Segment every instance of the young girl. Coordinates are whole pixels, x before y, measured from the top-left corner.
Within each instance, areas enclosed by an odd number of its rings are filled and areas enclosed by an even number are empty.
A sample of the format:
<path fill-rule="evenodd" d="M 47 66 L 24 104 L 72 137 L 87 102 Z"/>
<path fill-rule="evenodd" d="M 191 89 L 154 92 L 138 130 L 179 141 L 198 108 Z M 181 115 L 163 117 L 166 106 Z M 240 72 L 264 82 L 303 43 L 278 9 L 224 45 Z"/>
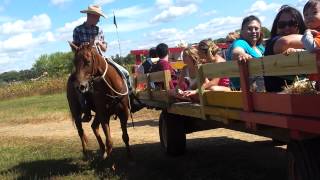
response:
<path fill-rule="evenodd" d="M 315 52 L 320 46 L 320 33 L 317 31 L 320 31 L 320 1 L 314 0 L 309 0 L 305 5 L 303 10 L 303 14 L 305 19 L 305 23 L 308 29 L 306 30 L 304 35 L 302 39 L 305 49 L 310 52 Z"/>
<path fill-rule="evenodd" d="M 305 5 L 303 9 L 303 14 L 305 19 L 305 23 L 308 29 L 305 32 L 302 39 L 303 44 L 306 50 L 310 52 L 320 52 L 320 5 L 320 1 L 314 0 L 309 0 Z M 310 81 L 311 80 L 316 81 L 316 89 L 320 91 L 320 78 L 318 74 L 313 74 L 309 76 Z"/>

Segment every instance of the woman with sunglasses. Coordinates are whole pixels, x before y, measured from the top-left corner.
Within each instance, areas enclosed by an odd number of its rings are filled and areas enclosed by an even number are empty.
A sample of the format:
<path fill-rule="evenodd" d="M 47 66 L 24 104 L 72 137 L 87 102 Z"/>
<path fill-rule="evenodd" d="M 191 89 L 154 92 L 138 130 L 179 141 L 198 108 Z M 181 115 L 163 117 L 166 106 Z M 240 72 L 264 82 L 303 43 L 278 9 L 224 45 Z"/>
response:
<path fill-rule="evenodd" d="M 301 13 L 296 9 L 287 5 L 283 5 L 280 9 L 274 20 L 271 31 L 271 35 L 270 39 L 266 43 L 266 49 L 264 54 L 265 56 L 288 52 L 286 51 L 290 50 L 297 51 L 304 47 L 301 41 L 302 35 L 306 29 Z M 264 78 L 266 90 L 268 92 L 280 92 L 285 84 L 291 84 L 294 78 L 293 76 L 284 76 L 280 77 L 266 76 Z"/>
<path fill-rule="evenodd" d="M 262 44 L 263 38 L 263 34 L 261 28 L 261 22 L 258 17 L 251 15 L 252 16 L 245 17 L 242 22 L 240 34 L 240 38 L 234 41 L 230 47 L 227 53 L 227 60 L 234 60 L 245 61 L 252 58 L 259 58 L 263 56 L 265 48 Z M 255 91 L 264 91 L 263 77 L 252 77 L 249 84 L 255 84 Z M 231 78 L 232 88 L 238 91 L 240 88 L 240 82 L 239 78 Z"/>

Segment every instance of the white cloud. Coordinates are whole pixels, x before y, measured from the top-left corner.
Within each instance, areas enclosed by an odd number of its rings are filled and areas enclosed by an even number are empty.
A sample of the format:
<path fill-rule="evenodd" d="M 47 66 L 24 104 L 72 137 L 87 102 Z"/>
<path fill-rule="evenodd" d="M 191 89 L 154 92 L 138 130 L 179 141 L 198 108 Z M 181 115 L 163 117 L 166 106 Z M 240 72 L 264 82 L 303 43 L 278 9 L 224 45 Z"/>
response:
<path fill-rule="evenodd" d="M 72 40 L 73 36 L 72 38 L 73 29 L 77 26 L 82 24 L 82 23 L 86 21 L 86 17 L 82 17 L 74 21 L 65 23 L 65 25 L 64 26 L 57 29 L 56 31 L 56 35 L 55 35 L 57 39 L 65 41 L 70 40 Z"/>
<path fill-rule="evenodd" d="M 167 22 L 171 20 L 180 16 L 189 15 L 194 13 L 198 11 L 198 7 L 194 4 L 190 4 L 190 5 L 183 7 L 172 6 L 167 9 L 163 11 L 158 15 L 154 17 L 151 21 L 151 23 L 163 22 Z"/>
<path fill-rule="evenodd" d="M 216 10 L 212 10 L 210 11 L 204 12 L 200 15 L 203 16 L 212 16 L 217 14 L 219 12 Z"/>
<path fill-rule="evenodd" d="M 147 8 L 139 6 L 131 6 L 131 7 L 115 10 L 114 10 L 116 17 L 121 17 L 130 18 L 138 16 L 141 16 L 143 14 L 151 11 L 151 8 Z M 113 17 L 113 14 L 110 14 L 109 17 Z"/>
<path fill-rule="evenodd" d="M 176 0 L 176 4 L 178 5 L 182 5 L 194 3 L 195 4 L 199 4 L 203 2 L 203 0 Z"/>
<path fill-rule="evenodd" d="M 268 4 L 262 0 L 259 0 L 257 1 L 253 4 L 252 5 L 249 10 L 244 11 L 249 14 L 256 14 L 260 12 L 267 11 L 274 11 L 276 12 L 281 6 L 281 5 L 276 3 L 272 3 Z"/>
<path fill-rule="evenodd" d="M 173 5 L 173 0 L 156 0 L 156 3 L 155 4 L 157 8 L 162 9 L 167 8 Z"/>
<path fill-rule="evenodd" d="M 44 31 L 50 29 L 51 25 L 51 21 L 50 17 L 46 14 L 41 14 L 39 15 L 33 16 L 31 19 L 26 21 L 22 20 L 18 20 L 14 22 L 8 22 L 1 25 L 0 26 L 0 34 L 14 34 L 30 32 Z"/>
<path fill-rule="evenodd" d="M 40 35 L 36 37 L 33 37 L 32 33 L 24 33 L 13 36 L 5 40 L 0 42 L 0 46 L 1 48 L 0 52 L 23 51 L 28 49 L 32 49 L 32 48 L 41 44 L 54 41 L 54 36 L 51 32 L 47 32 Z"/>
<path fill-rule="evenodd" d="M 117 23 L 118 27 L 118 31 L 121 32 L 130 32 L 139 30 L 148 28 L 154 26 L 148 23 L 143 21 L 137 22 L 136 21 L 132 22 L 123 22 L 119 23 L 119 20 Z M 116 29 L 114 25 L 113 24 L 109 24 L 104 28 L 104 32 L 108 33 L 115 32 L 116 32 Z"/>
<path fill-rule="evenodd" d="M 92 4 L 104 5 L 105 4 L 109 4 L 115 1 L 116 0 L 94 0 L 94 3 Z"/>
<path fill-rule="evenodd" d="M 52 4 L 57 6 L 61 6 L 68 2 L 71 2 L 73 0 L 51 0 L 51 2 Z"/>
<path fill-rule="evenodd" d="M 35 37 L 32 33 L 28 32 L 29 33 L 23 33 L 12 36 L 7 39 L 0 42 L 0 73 L 5 71 L 21 69 L 30 68 L 31 64 L 34 60 L 34 57 L 37 51 L 41 51 L 43 53 L 45 48 L 43 48 L 47 43 L 55 40 L 53 33 L 49 32 L 41 33 Z"/>

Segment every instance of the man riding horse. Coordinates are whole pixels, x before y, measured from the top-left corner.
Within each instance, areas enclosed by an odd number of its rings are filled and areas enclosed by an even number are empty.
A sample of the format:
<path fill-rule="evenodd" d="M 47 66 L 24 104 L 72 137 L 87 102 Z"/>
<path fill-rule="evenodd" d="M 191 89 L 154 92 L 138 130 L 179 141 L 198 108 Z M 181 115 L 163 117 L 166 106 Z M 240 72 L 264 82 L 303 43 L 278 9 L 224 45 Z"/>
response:
<path fill-rule="evenodd" d="M 107 17 L 103 13 L 101 7 L 96 5 L 88 6 L 88 9 L 79 12 L 87 14 L 87 20 L 82 24 L 76 27 L 73 32 L 73 44 L 79 46 L 84 43 L 88 43 L 94 40 L 94 43 L 97 48 L 99 53 L 103 56 L 103 52 L 107 51 L 107 45 L 104 39 L 104 35 L 102 29 L 97 26 L 98 21 L 99 23 L 100 16 Z M 83 110 L 84 114 L 82 118 L 82 122 L 88 122 L 92 119 L 91 110 L 88 100 L 89 93 L 79 93 L 79 100 Z M 124 79 L 126 79 L 127 84 L 129 91 L 129 95 L 132 96 L 134 95 L 131 92 L 132 87 L 129 74 L 127 70 L 110 59 L 107 60 L 113 64 L 121 73 Z M 131 105 L 131 113 L 141 109 L 137 103 L 132 103 L 135 101 L 131 96 L 130 98 L 132 102 Z"/>

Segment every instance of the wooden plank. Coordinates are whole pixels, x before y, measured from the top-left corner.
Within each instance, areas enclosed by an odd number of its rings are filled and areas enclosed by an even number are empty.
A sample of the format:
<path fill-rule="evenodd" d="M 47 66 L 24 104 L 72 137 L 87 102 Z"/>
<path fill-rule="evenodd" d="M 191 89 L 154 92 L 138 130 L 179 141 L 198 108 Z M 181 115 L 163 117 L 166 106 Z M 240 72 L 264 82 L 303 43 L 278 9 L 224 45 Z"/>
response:
<path fill-rule="evenodd" d="M 177 114 L 190 117 L 201 118 L 202 116 L 200 110 L 200 106 L 199 104 L 195 104 L 190 102 L 178 102 L 180 103 L 175 103 L 168 107 L 168 112 L 175 114 Z"/>
<path fill-rule="evenodd" d="M 204 98 L 206 99 L 207 105 L 208 106 L 214 106 L 225 107 L 242 109 L 243 107 L 242 100 L 241 91 L 222 92 L 216 91 L 206 91 L 204 94 Z"/>
<path fill-rule="evenodd" d="M 202 70 L 203 72 L 203 76 L 206 77 L 210 78 L 219 77 L 239 77 L 239 69 L 237 61 L 226 61 L 228 62 L 216 63 L 210 63 L 201 65 Z"/>
<path fill-rule="evenodd" d="M 249 71 L 251 76 L 275 76 L 288 75 L 307 74 L 316 73 L 317 71 L 316 60 L 316 56 L 317 55 L 306 52 L 299 52 L 291 54 L 288 56 L 282 55 L 282 54 L 267 56 L 262 57 L 261 59 L 249 61 Z"/>
<path fill-rule="evenodd" d="M 136 93 L 136 94 L 139 99 L 150 100 L 151 98 L 148 90 L 143 90 L 145 91 L 140 91 Z"/>
<path fill-rule="evenodd" d="M 204 113 L 208 116 L 210 120 L 215 120 L 223 122 L 227 124 L 229 120 L 241 120 L 240 113 L 243 111 L 235 109 L 223 108 L 217 107 L 205 106 L 204 109 Z"/>
<path fill-rule="evenodd" d="M 163 90 L 153 90 L 155 91 L 151 91 L 151 98 L 152 96 L 151 100 L 154 100 L 156 101 L 167 102 L 165 103 L 169 102 L 169 97 L 167 91 Z"/>
<path fill-rule="evenodd" d="M 319 109 L 320 105 L 320 95 L 310 95 L 288 94 L 265 93 L 253 93 L 253 98 L 254 110 L 256 111 L 265 112 L 278 113 L 292 115 L 305 116 L 312 117 L 316 117 L 320 118 L 320 113 Z"/>
<path fill-rule="evenodd" d="M 249 63 L 249 71 L 251 76 L 278 76 L 287 75 L 306 74 L 317 73 L 316 55 L 306 52 L 299 52 L 288 55 L 290 56 L 281 55 L 283 54 L 267 56 L 257 59 L 252 59 Z M 227 61 L 229 62 L 217 63 L 210 63 L 201 65 L 203 70 L 203 75 L 210 78 L 219 77 L 240 77 L 239 70 L 237 61 Z"/>
<path fill-rule="evenodd" d="M 165 82 L 166 78 L 165 80 L 165 73 L 166 71 L 170 73 L 171 72 L 167 70 L 165 71 L 161 71 L 150 73 L 149 72 L 150 81 L 153 82 Z"/>
<path fill-rule="evenodd" d="M 141 99 L 141 102 L 147 106 L 148 108 L 152 107 L 150 108 L 155 108 L 166 109 L 168 106 L 168 104 L 164 102 L 162 102 L 151 100 L 147 100 Z"/>
<path fill-rule="evenodd" d="M 136 78 L 136 80 L 137 84 L 142 83 L 146 83 L 147 81 L 147 74 L 138 74 Z"/>
<path fill-rule="evenodd" d="M 170 87 L 169 83 L 171 80 L 171 72 L 169 71 L 164 71 L 164 79 L 163 83 L 164 81 L 164 86 L 165 90 L 170 90 Z"/>
<path fill-rule="evenodd" d="M 204 82 L 206 76 L 204 76 L 203 70 L 204 66 L 200 65 L 197 66 L 198 69 L 196 77 L 197 77 L 197 85 L 199 98 L 200 104 L 200 110 L 202 118 L 202 119 L 206 119 L 206 117 L 203 110 L 204 106 L 205 104 L 206 106 L 206 100 L 203 95 L 203 93 L 204 91 L 202 86 Z"/>
<path fill-rule="evenodd" d="M 241 120 L 254 123 L 266 125 L 274 127 L 284 128 L 287 129 L 294 130 L 311 133 L 316 134 L 320 134 L 320 123 L 319 118 L 315 119 L 316 118 L 310 118 L 295 116 L 282 115 L 269 113 L 245 112 L 241 112 Z"/>

